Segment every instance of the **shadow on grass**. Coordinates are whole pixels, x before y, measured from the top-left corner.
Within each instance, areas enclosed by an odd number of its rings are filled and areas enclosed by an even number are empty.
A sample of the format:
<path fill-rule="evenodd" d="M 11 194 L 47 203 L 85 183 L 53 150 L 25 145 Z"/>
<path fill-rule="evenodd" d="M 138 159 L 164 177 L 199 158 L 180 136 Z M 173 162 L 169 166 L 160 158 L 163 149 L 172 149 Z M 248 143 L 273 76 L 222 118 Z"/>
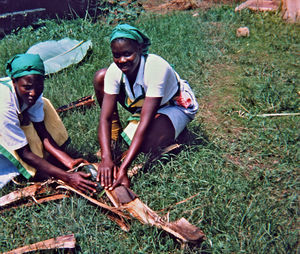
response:
<path fill-rule="evenodd" d="M 176 141 L 178 144 L 190 146 L 205 146 L 209 144 L 208 136 L 205 131 L 200 127 L 202 126 L 193 126 L 193 128 L 192 130 L 188 130 L 187 128 L 184 129 L 181 134 L 177 137 Z"/>
<path fill-rule="evenodd" d="M 142 166 L 141 171 L 146 172 L 158 161 L 163 165 L 168 163 L 172 157 L 175 157 L 179 155 L 181 151 L 186 150 L 184 149 L 192 148 L 197 150 L 209 145 L 210 143 L 208 139 L 208 136 L 204 130 L 199 126 L 193 126 L 192 130 L 185 128 L 175 141 L 176 146 L 169 151 L 164 153 L 162 148 L 154 153 L 145 154 L 145 162 Z"/>
<path fill-rule="evenodd" d="M 173 239 L 174 243 L 176 244 L 178 249 L 181 249 L 182 252 L 180 253 L 197 253 L 206 254 L 211 253 L 210 247 L 207 245 L 206 240 L 201 240 L 197 242 L 188 242 L 184 243 L 173 235 L 167 232 L 160 229 L 158 229 L 159 231 L 159 235 L 162 236 L 161 239 L 168 239 L 169 237 Z"/>

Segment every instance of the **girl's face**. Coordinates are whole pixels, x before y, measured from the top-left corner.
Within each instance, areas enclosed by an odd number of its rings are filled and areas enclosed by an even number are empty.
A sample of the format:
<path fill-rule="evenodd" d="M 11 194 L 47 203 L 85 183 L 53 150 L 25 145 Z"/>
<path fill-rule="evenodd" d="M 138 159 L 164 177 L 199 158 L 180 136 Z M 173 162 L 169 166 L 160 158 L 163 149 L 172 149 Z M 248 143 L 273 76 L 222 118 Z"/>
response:
<path fill-rule="evenodd" d="M 20 104 L 23 105 L 24 103 L 30 106 L 34 104 L 42 93 L 44 88 L 44 77 L 41 75 L 33 74 L 31 75 L 27 75 L 16 79 L 12 79 Z"/>
<path fill-rule="evenodd" d="M 141 56 L 141 48 L 138 43 L 132 40 L 128 39 L 115 39 L 111 44 L 111 48 L 114 62 L 123 73 L 129 78 L 136 78 L 136 76 L 138 72 Z"/>

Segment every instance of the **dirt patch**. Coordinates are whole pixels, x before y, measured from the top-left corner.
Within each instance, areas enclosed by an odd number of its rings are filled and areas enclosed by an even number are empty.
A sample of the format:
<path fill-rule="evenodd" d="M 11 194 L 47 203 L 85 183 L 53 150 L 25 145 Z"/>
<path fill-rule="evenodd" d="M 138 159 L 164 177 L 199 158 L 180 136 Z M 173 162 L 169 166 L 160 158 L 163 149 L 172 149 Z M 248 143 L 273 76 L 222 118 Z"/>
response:
<path fill-rule="evenodd" d="M 224 158 L 229 162 L 239 167 L 244 167 L 245 169 L 244 173 L 246 177 L 255 168 L 259 168 L 270 169 L 278 163 L 278 158 L 272 157 L 260 161 L 257 157 L 257 151 L 252 150 L 249 146 L 247 149 L 242 136 L 246 133 L 254 139 L 256 138 L 254 133 L 242 122 L 237 119 L 237 116 L 244 117 L 248 110 L 239 103 L 239 95 L 235 77 L 240 71 L 239 67 L 225 64 L 215 64 L 209 67 L 211 73 L 209 78 L 210 94 L 200 99 L 199 102 L 200 107 L 199 114 L 201 117 L 201 121 L 204 126 L 208 137 L 211 141 L 215 140 L 220 148 L 229 152 L 224 153 Z"/>
<path fill-rule="evenodd" d="M 226 135 L 228 139 L 228 135 L 233 136 L 237 139 L 241 131 L 245 131 L 245 128 L 239 124 L 231 116 L 231 114 L 237 114 L 243 110 L 242 105 L 239 104 L 238 99 L 238 95 L 236 91 L 235 83 L 233 74 L 237 72 L 236 67 L 224 64 L 216 64 L 210 67 L 211 73 L 209 81 L 211 92 L 208 96 L 203 97 L 200 102 L 201 107 L 200 111 L 202 120 L 207 127 L 209 132 L 213 133 L 213 136 L 222 136 Z"/>
<path fill-rule="evenodd" d="M 222 4 L 230 4 L 228 5 L 235 4 L 241 2 L 241 0 L 144 0 L 142 4 L 146 11 L 165 13 L 169 11 L 180 10 L 202 9 L 208 9 L 214 6 Z"/>

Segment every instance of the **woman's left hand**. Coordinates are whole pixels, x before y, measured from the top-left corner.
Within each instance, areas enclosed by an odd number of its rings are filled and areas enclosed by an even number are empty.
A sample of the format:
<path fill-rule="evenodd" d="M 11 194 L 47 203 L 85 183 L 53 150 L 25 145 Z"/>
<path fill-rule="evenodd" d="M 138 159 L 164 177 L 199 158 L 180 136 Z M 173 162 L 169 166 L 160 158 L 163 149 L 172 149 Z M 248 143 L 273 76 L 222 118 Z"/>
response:
<path fill-rule="evenodd" d="M 117 176 L 113 184 L 109 189 L 110 190 L 112 190 L 118 186 L 121 185 L 125 186 L 129 188 L 130 185 L 130 181 L 127 175 L 127 171 L 123 169 L 121 169 L 117 172 Z"/>

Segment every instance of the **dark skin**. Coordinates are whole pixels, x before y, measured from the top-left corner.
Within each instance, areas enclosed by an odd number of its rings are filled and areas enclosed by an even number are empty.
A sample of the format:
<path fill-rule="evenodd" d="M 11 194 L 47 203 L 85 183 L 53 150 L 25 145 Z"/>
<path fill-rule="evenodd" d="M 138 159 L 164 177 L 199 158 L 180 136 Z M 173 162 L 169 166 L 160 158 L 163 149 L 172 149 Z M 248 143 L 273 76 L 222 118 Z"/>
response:
<path fill-rule="evenodd" d="M 103 92 L 106 69 L 102 69 L 95 74 L 94 81 L 94 86 L 97 99 L 101 108 L 101 112 L 98 131 L 98 137 L 101 148 L 101 161 L 98 166 L 98 172 L 97 181 L 100 181 L 102 186 L 107 189 L 111 190 L 120 185 L 129 187 L 130 183 L 127 175 L 127 171 L 132 162 L 140 152 L 145 152 L 154 151 L 159 147 L 166 146 L 173 142 L 175 134 L 174 128 L 171 122 L 167 116 L 157 113 L 162 99 L 161 97 L 146 97 L 142 108 L 140 122 L 126 156 L 119 168 L 113 161 L 110 145 L 111 139 L 111 122 L 114 118 L 118 118 L 117 111 L 117 102 L 120 97 L 117 95 L 110 95 Z M 134 41 L 126 39 L 122 39 L 111 42 L 111 48 L 114 61 L 126 76 L 132 88 L 136 79 L 141 59 L 141 48 L 139 44 Z M 123 101 L 119 100 L 120 104 Z"/>
<path fill-rule="evenodd" d="M 86 192 L 96 192 L 95 188 L 97 185 L 91 181 L 86 179 L 91 175 L 81 172 L 67 172 L 62 169 L 55 166 L 44 159 L 34 154 L 28 145 L 16 150 L 16 151 L 22 160 L 31 166 L 37 169 L 37 174 L 46 177 L 53 177 L 61 180 L 81 191 Z M 44 78 L 40 75 L 35 74 L 23 76 L 17 79 L 12 78 L 13 84 L 15 88 L 20 107 L 25 103 L 30 106 L 34 105 L 37 100 L 43 91 L 44 87 Z M 58 146 L 46 129 L 44 122 L 33 122 L 34 127 L 42 142 L 46 151 L 50 153 L 54 157 L 65 166 L 70 169 L 82 162 L 87 162 L 81 158 L 75 159 L 72 158 Z"/>

